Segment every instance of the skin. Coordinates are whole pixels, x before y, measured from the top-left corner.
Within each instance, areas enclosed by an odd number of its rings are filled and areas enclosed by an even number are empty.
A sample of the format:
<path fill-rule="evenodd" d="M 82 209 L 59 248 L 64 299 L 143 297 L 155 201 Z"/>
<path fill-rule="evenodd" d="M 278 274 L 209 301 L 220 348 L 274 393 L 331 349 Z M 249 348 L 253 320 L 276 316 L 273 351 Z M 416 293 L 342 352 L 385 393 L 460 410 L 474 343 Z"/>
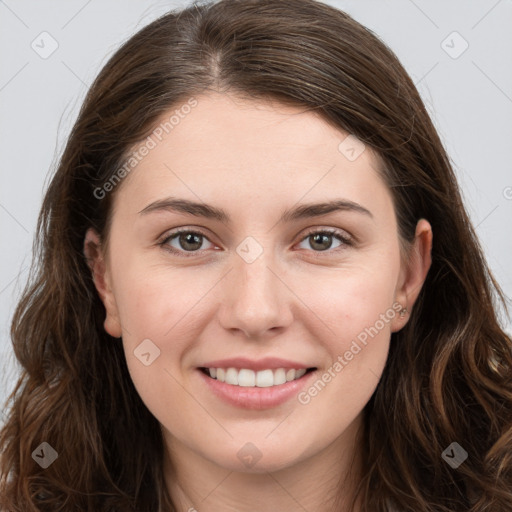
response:
<path fill-rule="evenodd" d="M 339 479 L 344 479 L 342 510 L 348 510 L 347 502 L 359 477 L 360 449 L 356 436 L 361 426 L 363 408 L 373 394 L 386 363 L 391 333 L 402 329 L 410 315 L 401 316 L 391 307 L 397 302 L 411 311 L 431 264 L 432 228 L 425 219 L 418 221 L 415 240 L 405 258 L 401 254 L 392 196 L 378 173 L 379 161 L 369 148 L 352 162 L 337 147 L 349 135 L 324 122 L 318 115 L 298 108 L 214 93 L 197 97 L 198 104 L 137 166 L 115 191 L 113 219 L 106 250 L 92 229 L 87 233 L 83 251 L 90 260 L 95 283 L 106 309 L 105 330 L 115 337 L 121 337 L 131 377 L 141 398 L 160 423 L 167 447 L 165 479 L 179 511 L 261 511 L 332 510 Z M 246 410 L 223 403 L 208 390 L 196 369 L 208 360 L 237 356 L 260 359 L 269 355 L 299 361 L 318 368 L 319 377 L 328 370 L 359 334 L 390 310 L 396 313 L 307 405 L 294 398 L 282 405 L 264 410 Z M 138 213 L 148 205 L 171 195 L 221 207 L 232 217 L 229 223 L 168 211 Z M 372 216 L 353 211 L 338 211 L 323 216 L 278 224 L 282 212 L 301 203 L 319 202 L 336 198 L 348 199 L 371 211 Z M 178 226 L 205 233 L 188 253 L 178 236 L 167 244 L 189 257 L 176 256 L 157 243 Z M 334 237 L 316 244 L 308 232 L 336 228 L 356 238 L 354 245 L 345 245 Z M 235 250 L 248 235 L 259 243 L 264 252 L 249 265 Z M 133 353 L 143 339 L 150 339 L 160 350 L 160 356 L 146 367 Z M 262 456 L 254 466 L 248 467 L 236 454 L 250 441 Z"/>

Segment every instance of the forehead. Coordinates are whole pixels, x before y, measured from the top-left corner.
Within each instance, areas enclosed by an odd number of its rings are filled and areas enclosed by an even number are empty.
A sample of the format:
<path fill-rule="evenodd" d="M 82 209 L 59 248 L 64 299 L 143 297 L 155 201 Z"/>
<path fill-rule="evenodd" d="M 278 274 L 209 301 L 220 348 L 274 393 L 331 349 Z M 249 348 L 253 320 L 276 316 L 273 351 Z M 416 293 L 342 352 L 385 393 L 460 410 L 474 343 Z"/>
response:
<path fill-rule="evenodd" d="M 355 201 L 383 207 L 390 201 L 390 194 L 381 177 L 378 158 L 371 150 L 351 135 L 329 124 L 317 114 L 304 108 L 285 105 L 274 101 L 255 101 L 229 95 L 213 93 L 208 95 L 198 96 L 194 107 L 181 110 L 177 104 L 159 119 L 150 137 L 132 149 L 136 151 L 144 145 L 151 146 L 125 180 L 119 192 L 121 196 L 129 196 L 139 210 L 151 202 L 169 195 L 213 203 L 218 199 L 234 204 L 266 207 L 270 204 L 293 203 L 302 199 L 306 202 L 343 196 Z"/>

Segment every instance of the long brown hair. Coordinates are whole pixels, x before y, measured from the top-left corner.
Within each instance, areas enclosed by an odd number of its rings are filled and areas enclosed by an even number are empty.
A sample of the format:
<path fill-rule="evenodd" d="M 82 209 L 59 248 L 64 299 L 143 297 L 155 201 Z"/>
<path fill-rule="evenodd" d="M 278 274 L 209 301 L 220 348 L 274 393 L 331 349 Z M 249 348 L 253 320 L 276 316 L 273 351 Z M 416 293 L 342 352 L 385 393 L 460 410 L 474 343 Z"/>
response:
<path fill-rule="evenodd" d="M 463 204 L 449 159 L 412 81 L 390 49 L 370 31 L 339 10 L 313 0 L 227 0 L 197 5 L 162 16 L 135 34 L 108 61 L 88 92 L 45 197 L 37 228 L 37 241 L 31 277 L 13 318 L 11 335 L 16 356 L 23 370 L 10 399 L 7 421 L 0 435 L 1 454 L 0 509 L 11 511 L 83 511 L 164 512 L 176 510 L 163 483 L 163 442 L 159 425 L 140 398 L 130 378 L 121 344 L 102 329 L 106 311 L 95 289 L 83 251 L 85 231 L 93 226 L 106 242 L 114 192 L 97 194 L 121 167 L 129 149 L 149 135 L 162 114 L 208 91 L 231 92 L 256 100 L 275 99 L 319 113 L 327 122 L 358 137 L 375 151 L 381 160 L 383 177 L 391 190 L 402 240 L 411 242 L 420 217 L 429 220 L 434 234 L 431 268 L 407 326 L 392 335 L 387 365 L 375 392 L 366 406 L 363 437 L 364 471 L 358 490 L 364 512 L 404 511 L 425 512 L 511 512 L 512 504 L 512 342 L 499 325 L 498 310 L 508 311 L 504 296 L 488 267 Z M 44 441 L 57 451 L 59 457 L 45 470 L 30 455 Z M 469 454 L 458 468 L 452 467 L 441 454 L 455 441 Z"/>

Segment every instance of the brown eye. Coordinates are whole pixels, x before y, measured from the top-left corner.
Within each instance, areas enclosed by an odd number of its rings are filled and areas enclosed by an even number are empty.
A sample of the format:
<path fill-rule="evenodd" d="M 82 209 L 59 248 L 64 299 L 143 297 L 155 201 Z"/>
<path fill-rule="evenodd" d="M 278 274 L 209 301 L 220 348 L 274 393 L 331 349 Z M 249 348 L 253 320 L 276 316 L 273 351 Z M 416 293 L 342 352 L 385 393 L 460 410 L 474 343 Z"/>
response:
<path fill-rule="evenodd" d="M 309 233 L 303 238 L 301 243 L 307 242 L 310 248 L 315 252 L 320 252 L 329 251 L 332 247 L 333 252 L 343 246 L 351 245 L 351 240 L 347 234 L 338 230 L 322 230 L 320 231 L 314 231 Z M 338 241 L 337 245 L 333 246 L 333 239 Z"/>
<path fill-rule="evenodd" d="M 193 251 L 201 248 L 202 242 L 202 235 L 194 233 L 182 233 L 177 235 L 177 239 L 181 247 L 187 251 Z"/>
<path fill-rule="evenodd" d="M 172 233 L 159 244 L 161 245 L 172 253 L 187 257 L 189 252 L 191 257 L 195 253 L 199 253 L 204 241 L 209 239 L 203 233 L 189 230 L 180 230 Z M 174 242 L 174 245 L 170 244 Z"/>
<path fill-rule="evenodd" d="M 319 234 L 309 235 L 311 246 L 315 249 L 322 251 L 331 248 L 332 244 L 332 235 L 321 233 Z"/>

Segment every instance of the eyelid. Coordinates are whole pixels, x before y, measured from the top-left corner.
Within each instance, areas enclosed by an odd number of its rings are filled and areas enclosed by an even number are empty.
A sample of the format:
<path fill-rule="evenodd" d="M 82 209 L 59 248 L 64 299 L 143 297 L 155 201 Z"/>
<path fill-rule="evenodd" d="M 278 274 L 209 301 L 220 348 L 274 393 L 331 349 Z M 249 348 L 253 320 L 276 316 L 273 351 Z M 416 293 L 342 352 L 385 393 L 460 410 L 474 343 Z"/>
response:
<path fill-rule="evenodd" d="M 309 236 L 313 234 L 320 233 L 329 234 L 340 238 L 346 243 L 355 243 L 356 241 L 355 237 L 345 230 L 340 228 L 328 227 L 313 227 L 307 229 L 305 233 L 302 237 L 300 241 L 302 241 Z"/>
<path fill-rule="evenodd" d="M 211 243 L 215 245 L 210 239 L 208 235 L 204 232 L 202 228 L 190 227 L 185 226 L 165 232 L 158 240 L 157 244 L 173 254 L 185 257 L 191 257 L 199 255 L 206 250 L 190 251 L 185 251 L 172 248 L 168 245 L 169 241 L 182 233 L 190 233 L 200 235 Z M 342 246 L 352 246 L 357 242 L 356 238 L 345 230 L 339 228 L 314 226 L 307 229 L 298 242 L 301 243 L 310 236 L 314 234 L 328 234 L 338 239 L 342 244 Z M 320 251 L 308 250 L 320 257 L 323 254 L 335 254 L 339 252 L 340 248 L 328 249 L 324 251 Z"/>
<path fill-rule="evenodd" d="M 215 245 L 210 239 L 208 235 L 201 228 L 191 227 L 181 227 L 166 231 L 163 235 L 158 238 L 157 245 L 162 246 L 166 250 L 174 254 L 178 254 L 181 256 L 187 257 L 196 255 L 201 254 L 205 250 L 197 251 L 188 251 L 190 252 L 175 249 L 169 246 L 168 243 L 169 241 L 182 233 L 190 233 L 200 235 L 211 243 Z"/>

